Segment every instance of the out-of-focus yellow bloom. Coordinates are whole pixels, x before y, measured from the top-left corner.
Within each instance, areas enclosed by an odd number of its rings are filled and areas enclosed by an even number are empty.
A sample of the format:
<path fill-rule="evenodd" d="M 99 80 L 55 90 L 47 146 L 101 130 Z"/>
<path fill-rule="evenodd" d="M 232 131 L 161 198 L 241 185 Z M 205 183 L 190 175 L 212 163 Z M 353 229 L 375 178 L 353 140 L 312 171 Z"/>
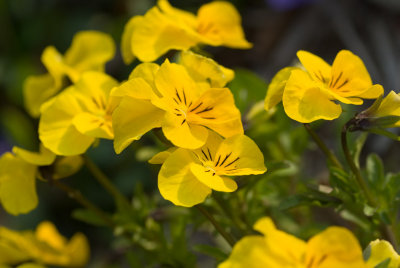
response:
<path fill-rule="evenodd" d="M 47 102 L 42 106 L 41 113 L 42 113 L 39 124 L 39 136 L 44 146 L 58 155 L 78 155 L 84 153 L 97 138 L 113 139 L 114 135 L 112 125 L 111 115 L 115 108 L 119 102 L 119 98 L 109 96 L 112 88 L 118 85 L 117 81 L 105 74 L 100 72 L 89 71 L 84 73 L 78 81 L 73 85 L 66 89 L 57 96 Z"/>
<path fill-rule="evenodd" d="M 140 60 L 146 62 L 153 61 L 171 49 L 182 50 L 186 50 L 198 44 L 205 44 L 213 46 L 225 46 L 233 48 L 246 49 L 251 48 L 252 44 L 246 41 L 241 24 L 241 19 L 240 15 L 236 9 L 231 3 L 224 1 L 215 1 L 201 6 L 196 16 L 191 13 L 172 7 L 167 0 L 159 0 L 157 6 L 152 8 L 143 16 L 135 16 L 126 25 L 122 36 L 121 49 L 124 61 L 128 64 L 136 57 Z"/>
<path fill-rule="evenodd" d="M 14 215 L 25 214 L 36 208 L 38 201 L 36 190 L 36 177 L 41 178 L 42 176 L 39 168 L 45 168 L 49 167 L 52 173 L 53 179 L 60 179 L 71 175 L 75 173 L 81 168 L 83 161 L 80 157 L 62 157 L 56 159 L 56 155 L 41 145 L 39 153 L 27 151 L 21 148 L 13 147 L 13 153 L 6 153 L 1 156 L 0 161 L 0 200 L 2 205 L 7 212 Z"/>
<path fill-rule="evenodd" d="M 368 259 L 367 263 L 371 268 L 374 267 L 388 259 L 390 259 L 390 264 L 386 267 L 391 268 L 396 268 L 400 267 L 400 257 L 394 249 L 390 243 L 384 240 L 378 240 L 372 241 L 369 246 L 371 251 L 369 252 L 371 253 Z"/>
<path fill-rule="evenodd" d="M 352 233 L 346 229 L 341 227 L 329 227 L 324 231 L 314 236 L 307 242 L 299 239 L 291 235 L 277 229 L 270 218 L 265 217 L 256 222 L 253 228 L 263 234 L 263 236 L 259 235 L 246 236 L 235 245 L 229 258 L 218 266 L 220 268 L 235 268 L 244 267 L 248 268 L 257 267 L 280 268 L 284 267 L 309 268 L 368 268 L 367 264 L 364 262 L 360 245 Z"/>
<path fill-rule="evenodd" d="M 256 144 L 248 137 L 242 134 L 236 135 L 226 139 L 221 138 L 217 133 L 210 132 L 206 144 L 200 148 L 195 150 L 191 150 L 179 148 L 172 152 L 166 159 L 161 168 L 158 178 L 158 186 L 162 196 L 176 205 L 188 207 L 201 203 L 213 190 L 225 192 L 234 192 L 237 188 L 237 183 L 227 176 L 238 176 L 254 174 L 263 174 L 266 170 L 263 155 Z"/>
<path fill-rule="evenodd" d="M 339 52 L 331 66 L 320 58 L 306 51 L 299 51 L 297 55 L 305 70 L 297 68 L 287 69 L 278 73 L 276 80 L 280 80 L 284 85 L 276 81 L 268 91 L 265 105 L 266 109 L 270 108 L 282 99 L 284 108 L 287 115 L 298 122 L 306 123 L 320 119 L 331 120 L 338 118 L 342 111 L 340 104 L 335 103 L 338 101 L 347 104 L 362 105 L 363 99 L 373 99 L 378 97 L 383 94 L 383 88 L 379 85 L 373 85 L 369 74 L 360 58 L 347 50 L 343 50 Z"/>
<path fill-rule="evenodd" d="M 42 55 L 41 59 L 48 72 L 47 74 L 35 76 L 29 76 L 24 83 L 24 98 L 26 108 L 31 115 L 38 118 L 40 114 L 40 107 L 43 103 L 56 94 L 62 89 L 63 81 L 66 75 L 73 82 L 77 81 L 82 73 L 89 70 L 98 71 L 104 71 L 104 67 L 106 62 L 113 58 L 115 51 L 115 45 L 112 39 L 109 35 L 95 31 L 82 31 L 75 35 L 71 45 L 64 55 L 60 54 L 55 47 L 51 46 L 45 48 Z"/>
<path fill-rule="evenodd" d="M 54 225 L 50 222 L 45 221 L 39 224 L 35 232 L 31 231 L 14 231 L 0 226 L 0 264 L 5 265 L 14 265 L 28 262 L 25 266 L 20 266 L 25 268 L 32 267 L 41 267 L 39 264 L 69 267 L 81 267 L 85 266 L 89 259 L 90 251 L 87 239 L 82 233 L 76 233 L 68 242 L 65 237 L 61 236 Z"/>
<path fill-rule="evenodd" d="M 130 79 L 112 92 L 112 96 L 123 97 L 120 104 L 113 114 L 113 125 L 115 133 L 114 146 L 115 150 L 118 154 L 133 141 L 138 139 L 151 129 L 161 127 L 166 138 L 179 147 L 193 149 L 201 147 L 206 141 L 210 128 L 225 137 L 243 133 L 243 129 L 239 111 L 235 106 L 233 96 L 228 88 L 215 88 L 210 86 L 210 82 L 214 85 L 223 85 L 228 81 L 227 76 L 232 77 L 228 69 L 218 68 L 216 62 L 188 54 L 187 58 L 183 57 L 188 65 L 197 61 L 201 66 L 196 74 L 197 82 L 189 75 L 195 71 L 188 71 L 184 66 L 172 63 L 167 60 L 160 67 L 156 64 L 148 63 L 141 64 L 132 72 Z"/>

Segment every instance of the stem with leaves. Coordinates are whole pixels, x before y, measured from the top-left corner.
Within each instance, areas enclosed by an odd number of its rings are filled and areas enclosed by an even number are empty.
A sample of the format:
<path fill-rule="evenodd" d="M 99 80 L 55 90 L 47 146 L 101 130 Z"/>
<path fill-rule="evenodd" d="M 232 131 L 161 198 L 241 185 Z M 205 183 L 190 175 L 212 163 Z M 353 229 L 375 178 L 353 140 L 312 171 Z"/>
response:
<path fill-rule="evenodd" d="M 348 123 L 343 126 L 341 134 L 341 142 L 343 151 L 347 162 L 352 172 L 355 176 L 356 180 L 358 184 L 361 188 L 370 206 L 377 209 L 378 204 L 372 195 L 363 177 L 362 177 L 360 169 L 356 165 L 352 157 L 348 146 L 347 137 L 348 130 L 349 126 L 352 122 L 352 119 Z M 395 248 L 399 247 L 398 246 L 396 237 L 391 225 L 387 225 L 381 222 L 381 231 L 384 236 L 388 239 Z"/>

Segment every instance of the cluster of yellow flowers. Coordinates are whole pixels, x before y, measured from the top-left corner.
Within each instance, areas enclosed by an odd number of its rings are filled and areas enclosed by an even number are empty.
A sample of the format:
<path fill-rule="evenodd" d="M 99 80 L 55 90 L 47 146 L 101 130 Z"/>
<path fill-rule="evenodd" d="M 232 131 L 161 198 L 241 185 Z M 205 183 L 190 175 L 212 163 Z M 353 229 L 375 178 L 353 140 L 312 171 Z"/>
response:
<path fill-rule="evenodd" d="M 233 192 L 238 187 L 232 176 L 266 173 L 263 155 L 256 143 L 244 134 L 240 111 L 236 108 L 232 93 L 226 86 L 234 77 L 234 72 L 211 59 L 190 51 L 192 47 L 202 44 L 246 49 L 253 46 L 245 39 L 238 11 L 228 2 L 216 1 L 202 6 L 196 15 L 172 7 L 167 0 L 159 0 L 157 6 L 151 9 L 143 16 L 135 16 L 126 24 L 121 43 L 121 50 L 124 62 L 130 64 L 136 57 L 143 62 L 135 67 L 126 81 L 120 83 L 104 72 L 106 62 L 115 56 L 114 40 L 106 34 L 93 31 L 80 32 L 75 36 L 69 49 L 63 56 L 53 47 L 47 47 L 42 54 L 42 61 L 48 71 L 45 75 L 28 77 L 24 86 L 25 105 L 30 114 L 39 118 L 40 153 L 31 152 L 15 147 L 12 153 L 6 153 L 0 159 L 0 199 L 3 206 L 9 213 L 16 215 L 29 212 L 37 206 L 36 179 L 55 180 L 66 177 L 78 171 L 82 164 L 81 155 L 98 139 L 113 139 L 115 152 L 119 153 L 152 129 L 160 129 L 173 147 L 154 156 L 149 162 L 162 165 L 157 179 L 161 195 L 176 205 L 190 207 L 203 202 L 212 191 Z M 359 105 L 366 99 L 376 99 L 384 93 L 381 85 L 373 85 L 369 75 L 361 60 L 349 51 L 340 51 L 332 66 L 310 52 L 298 51 L 298 57 L 304 67 L 289 67 L 280 71 L 270 84 L 265 101 L 265 108 L 269 110 L 281 101 L 288 116 L 297 121 L 307 123 L 320 119 L 331 120 L 339 117 L 343 109 L 337 102 Z M 332 227 L 305 242 L 276 229 L 271 220 L 265 217 L 256 223 L 255 229 L 265 235 L 244 237 L 234 248 L 231 257 L 219 267 L 371 267 L 390 257 L 390 267 L 399 267 L 399 257 L 387 242 L 381 241 L 371 243 L 371 257 L 365 263 L 357 239 L 345 228 Z M 66 266 L 83 266 L 88 257 L 88 246 L 85 237 L 80 235 L 67 244 L 50 223 L 42 223 L 36 232 L 19 233 L 0 228 L 0 263 L 11 264 L 32 261 L 44 264 Z M 400 110 L 391 104 L 400 102 L 400 96 L 392 92 L 373 111 L 374 116 L 400 115 Z M 177 62 L 170 62 L 167 58 L 161 65 L 151 63 L 171 49 L 180 50 Z"/>

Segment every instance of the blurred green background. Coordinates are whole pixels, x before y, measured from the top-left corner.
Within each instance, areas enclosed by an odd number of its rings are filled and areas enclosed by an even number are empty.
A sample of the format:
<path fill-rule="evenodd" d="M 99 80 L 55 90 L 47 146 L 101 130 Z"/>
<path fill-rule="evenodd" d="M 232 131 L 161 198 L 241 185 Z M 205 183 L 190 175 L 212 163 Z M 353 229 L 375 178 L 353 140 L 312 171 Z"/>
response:
<path fill-rule="evenodd" d="M 244 29 L 248 40 L 254 43 L 254 49 L 245 51 L 222 48 L 204 48 L 221 64 L 239 71 L 231 85 L 238 107 L 246 114 L 252 105 L 264 98 L 267 84 L 279 69 L 295 63 L 296 51 L 302 49 L 310 51 L 331 62 L 340 49 L 349 49 L 362 58 L 371 74 L 373 82 L 383 84 L 386 92 L 400 90 L 400 1 L 392 0 L 234 0 L 235 4 L 242 16 Z M 22 96 L 22 84 L 27 75 L 44 73 L 45 69 L 39 60 L 45 46 L 54 45 L 62 54 L 68 48 L 74 34 L 82 30 L 98 30 L 111 34 L 118 48 L 124 25 L 131 16 L 145 13 L 156 2 L 145 0 L 0 0 L 0 153 L 8 151 L 15 145 L 34 150 L 38 148 L 37 127 L 38 121 L 30 118 L 24 110 Z M 38 180 L 37 185 L 40 200 L 39 207 L 27 215 L 11 217 L 0 208 L 0 224 L 16 229 L 33 228 L 44 219 L 53 221 L 64 235 L 70 236 L 78 230 L 88 235 L 93 251 L 92 266 L 119 267 L 129 267 L 127 263 L 119 260 L 124 253 L 117 245 L 113 251 L 109 250 L 112 234 L 104 228 L 92 226 L 71 218 L 71 214 L 78 205 L 56 189 Z M 147 164 L 146 160 L 154 153 L 161 149 L 160 144 L 155 144 L 151 133 L 143 137 L 142 142 L 133 144 L 122 155 L 116 156 L 110 141 L 101 141 L 98 147 L 88 152 L 91 157 L 127 196 L 131 196 L 137 184 L 143 185 L 144 193 L 159 199 L 157 180 L 158 167 Z M 84 168 L 67 182 L 78 188 L 91 200 L 106 210 L 113 211 L 113 201 Z M 388 170 L 399 171 L 399 145 L 384 138 L 371 136 L 364 154 L 373 150 L 383 157 Z M 316 149 L 312 147 L 305 160 L 300 160 L 306 177 L 326 178 L 328 174 L 320 174 L 324 161 Z M 107 73 L 121 81 L 127 78 L 134 65 L 125 66 L 118 51 L 116 57 L 107 64 Z M 266 155 L 267 162 L 275 160 L 276 155 L 268 150 L 266 138 L 258 133 L 277 133 L 270 130 L 276 126 L 272 124 L 259 127 L 271 129 L 253 131 L 254 127 L 249 126 L 249 130 L 257 140 Z M 336 142 L 338 124 L 325 124 L 320 133 L 330 146 L 338 151 Z M 170 0 L 172 5 L 195 13 L 199 6 L 210 1 L 184 0 Z M 317 220 L 328 221 L 322 217 L 331 213 L 324 210 L 317 214 Z M 297 142 L 306 144 L 302 129 Z M 295 129 L 299 129 L 299 124 L 287 121 Z M 341 223 L 334 219 L 330 223 Z M 305 148 L 298 148 L 301 153 Z M 204 264 L 211 260 L 204 259 Z"/>

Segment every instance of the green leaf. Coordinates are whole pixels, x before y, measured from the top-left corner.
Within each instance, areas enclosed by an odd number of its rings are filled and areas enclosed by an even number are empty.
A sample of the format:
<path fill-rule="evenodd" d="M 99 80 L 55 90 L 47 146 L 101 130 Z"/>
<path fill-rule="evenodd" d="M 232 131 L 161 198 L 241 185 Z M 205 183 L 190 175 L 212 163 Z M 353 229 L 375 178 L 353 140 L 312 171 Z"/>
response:
<path fill-rule="evenodd" d="M 248 70 L 242 69 L 235 69 L 235 78 L 230 82 L 228 86 L 231 90 L 234 96 L 236 105 L 239 109 L 242 112 L 246 111 L 250 106 L 259 101 L 264 99 L 266 93 L 267 85 L 264 80 L 263 80 L 254 73 Z"/>
<path fill-rule="evenodd" d="M 200 244 L 194 246 L 194 250 L 201 253 L 212 257 L 216 259 L 218 263 L 228 258 L 228 254 L 227 254 L 220 249 L 209 245 Z"/>
<path fill-rule="evenodd" d="M 392 139 L 396 141 L 400 141 L 400 137 L 396 134 L 381 128 L 374 128 L 367 130 L 370 132 L 378 135 L 382 135 Z"/>
<path fill-rule="evenodd" d="M 369 257 L 370 259 L 371 253 L 371 247 L 372 246 L 368 245 L 363 252 L 363 257 L 364 261 L 368 261 Z"/>
<path fill-rule="evenodd" d="M 373 153 L 369 155 L 368 155 L 366 163 L 367 179 L 371 186 L 371 188 L 377 192 L 379 192 L 384 189 L 386 185 L 385 178 L 384 168 L 383 163 L 379 156 Z"/>
<path fill-rule="evenodd" d="M 388 258 L 386 259 L 382 262 L 375 266 L 374 268 L 388 268 L 391 260 L 392 259 Z"/>
<path fill-rule="evenodd" d="M 367 132 L 363 132 L 355 141 L 351 151 L 351 154 L 356 165 L 358 167 L 360 166 L 359 162 L 360 156 L 360 154 L 365 143 L 367 139 L 368 134 Z"/>

